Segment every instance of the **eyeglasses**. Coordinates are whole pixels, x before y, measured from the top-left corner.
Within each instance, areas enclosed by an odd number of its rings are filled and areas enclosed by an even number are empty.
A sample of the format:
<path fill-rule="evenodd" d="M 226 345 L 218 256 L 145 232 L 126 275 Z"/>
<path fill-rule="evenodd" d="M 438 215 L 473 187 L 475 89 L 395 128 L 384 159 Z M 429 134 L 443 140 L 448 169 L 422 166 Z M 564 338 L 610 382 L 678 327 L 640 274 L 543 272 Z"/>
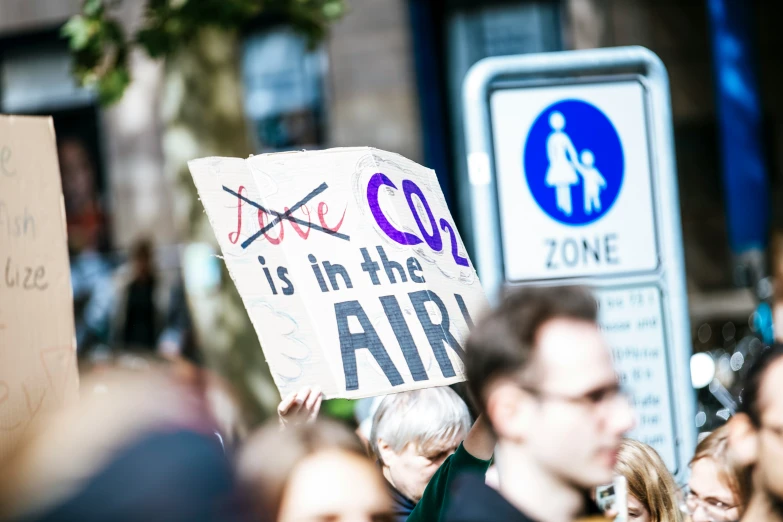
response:
<path fill-rule="evenodd" d="M 626 402 L 630 401 L 630 393 L 618 383 L 613 383 L 610 385 L 601 387 L 578 396 L 572 396 L 545 391 L 530 387 L 521 386 L 521 388 L 540 400 L 555 401 L 568 403 L 580 406 L 593 412 L 608 405 L 614 405 L 621 401 Z"/>
<path fill-rule="evenodd" d="M 735 505 L 730 505 L 713 498 L 702 498 L 685 486 L 680 491 L 681 497 L 680 510 L 692 517 L 697 514 L 701 508 L 703 514 L 712 522 L 731 522 L 736 520 L 738 513 L 733 513 L 734 517 L 730 512 L 739 506 Z"/>

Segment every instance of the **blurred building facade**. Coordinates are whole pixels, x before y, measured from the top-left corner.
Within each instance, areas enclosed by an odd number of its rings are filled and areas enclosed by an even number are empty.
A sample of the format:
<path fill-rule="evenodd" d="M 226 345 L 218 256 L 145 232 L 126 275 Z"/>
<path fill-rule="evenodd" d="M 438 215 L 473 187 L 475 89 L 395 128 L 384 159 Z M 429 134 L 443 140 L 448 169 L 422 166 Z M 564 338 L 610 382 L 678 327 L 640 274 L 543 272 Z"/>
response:
<path fill-rule="evenodd" d="M 308 51 L 300 37 L 284 27 L 266 27 L 243 32 L 240 65 L 248 125 L 258 151 L 340 146 L 367 145 L 397 152 L 436 169 L 469 250 L 471 246 L 470 208 L 461 121 L 461 83 L 471 64 L 486 56 L 640 44 L 659 54 L 670 74 L 688 279 L 696 314 L 748 314 L 755 304 L 749 294 L 733 292 L 732 266 L 727 231 L 713 65 L 707 0 L 682 1 L 674 0 L 346 0 L 350 12 L 333 27 L 328 40 L 316 51 Z M 132 56 L 134 82 L 121 103 L 109 109 L 100 109 L 93 95 L 72 84 L 66 44 L 58 37 L 60 25 L 80 8 L 81 0 L 1 0 L 0 5 L 0 113 L 53 114 L 59 138 L 81 141 L 95 175 L 91 188 L 106 217 L 107 249 L 124 252 L 138 236 L 151 236 L 159 247 L 158 265 L 174 271 L 179 263 L 176 246 L 180 241 L 171 208 L 171 182 L 166 179 L 159 106 L 164 67 L 140 55 Z M 772 188 L 772 205 L 783 197 L 778 180 L 783 174 L 783 105 L 776 94 L 783 75 L 775 22 L 783 13 L 782 3 L 756 1 L 753 40 L 764 124 L 765 160 Z M 118 15 L 130 28 L 139 23 L 143 12 L 141 0 L 123 0 Z M 729 292 L 720 307 L 699 295 Z M 773 227 L 783 220 L 773 211 Z"/>

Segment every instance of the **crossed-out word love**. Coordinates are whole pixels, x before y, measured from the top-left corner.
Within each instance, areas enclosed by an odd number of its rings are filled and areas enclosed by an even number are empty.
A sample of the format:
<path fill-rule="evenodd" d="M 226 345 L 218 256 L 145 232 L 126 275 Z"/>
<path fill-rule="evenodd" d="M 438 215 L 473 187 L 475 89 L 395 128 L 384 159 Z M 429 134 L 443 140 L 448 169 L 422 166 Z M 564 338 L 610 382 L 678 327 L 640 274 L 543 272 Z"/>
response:
<path fill-rule="evenodd" d="M 285 206 L 283 213 L 266 208 L 244 196 L 246 190 L 244 186 L 239 186 L 237 192 L 223 185 L 223 190 L 237 198 L 237 226 L 236 230 L 228 234 L 228 240 L 235 245 L 239 240 L 242 227 L 242 206 L 243 202 L 257 209 L 257 217 L 260 229 L 241 244 L 242 248 L 245 249 L 262 235 L 273 245 L 279 245 L 284 239 L 284 229 L 282 224 L 283 220 L 287 220 L 302 239 L 307 240 L 312 229 L 346 240 L 350 240 L 349 236 L 338 232 L 343 224 L 347 208 L 343 212 L 342 216 L 337 224 L 333 227 L 329 227 L 325 221 L 325 217 L 329 210 L 327 203 L 322 201 L 318 204 L 317 213 L 320 226 L 311 222 L 310 217 L 311 213 L 306 204 L 316 196 L 320 194 L 328 188 L 327 183 L 322 184 L 290 208 Z M 307 217 L 306 221 L 291 215 L 301 208 Z M 269 231 L 279 223 L 281 229 L 276 237 L 269 235 Z M 276 216 L 269 223 L 265 223 L 265 216 Z M 307 227 L 304 231 L 299 225 Z"/>

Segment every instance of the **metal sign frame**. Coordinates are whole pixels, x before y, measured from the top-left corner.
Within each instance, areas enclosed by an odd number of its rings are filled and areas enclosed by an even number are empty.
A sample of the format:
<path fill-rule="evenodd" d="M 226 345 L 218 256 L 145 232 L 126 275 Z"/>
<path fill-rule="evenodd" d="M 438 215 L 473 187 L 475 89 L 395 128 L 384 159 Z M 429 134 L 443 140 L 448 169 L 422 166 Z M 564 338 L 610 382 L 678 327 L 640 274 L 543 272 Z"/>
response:
<path fill-rule="evenodd" d="M 463 86 L 463 97 L 468 170 L 472 196 L 472 213 L 476 262 L 480 278 L 491 302 L 496 303 L 503 286 L 510 284 L 556 285 L 569 283 L 589 285 L 597 289 L 652 285 L 661 290 L 670 394 L 673 409 L 676 464 L 672 471 L 679 482 L 687 480 L 687 466 L 696 445 L 695 410 L 695 395 L 690 378 L 691 335 L 686 287 L 668 75 L 661 59 L 647 48 L 633 46 L 487 58 L 476 63 L 467 74 Z M 657 270 L 639 274 L 629 274 L 617 277 L 582 277 L 511 284 L 505 278 L 489 97 L 497 88 L 556 86 L 603 82 L 628 81 L 630 75 L 640 77 L 644 87 L 647 134 L 649 142 L 655 225 L 660 259 Z"/>

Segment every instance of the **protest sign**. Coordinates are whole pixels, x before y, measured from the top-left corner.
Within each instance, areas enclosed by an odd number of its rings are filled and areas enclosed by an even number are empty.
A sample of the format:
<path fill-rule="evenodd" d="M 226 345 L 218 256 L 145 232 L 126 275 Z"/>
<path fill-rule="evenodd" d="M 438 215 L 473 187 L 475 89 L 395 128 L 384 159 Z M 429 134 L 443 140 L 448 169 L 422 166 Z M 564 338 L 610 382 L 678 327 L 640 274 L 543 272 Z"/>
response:
<path fill-rule="evenodd" d="M 486 306 L 483 290 L 456 229 L 434 172 L 398 155 L 370 148 L 346 148 L 321 151 L 268 154 L 247 158 L 206 158 L 189 162 L 190 169 L 232 277 L 248 311 L 281 395 L 306 385 L 319 385 L 327 397 L 355 398 L 449 384 L 464 380 L 462 357 L 465 341 L 473 320 Z"/>
<path fill-rule="evenodd" d="M 0 116 L 0 416 L 0 417 L 0 458 L 8 453 L 33 421 L 43 413 L 57 408 L 77 396 L 78 386 L 72 300 L 63 199 L 52 118 Z"/>

